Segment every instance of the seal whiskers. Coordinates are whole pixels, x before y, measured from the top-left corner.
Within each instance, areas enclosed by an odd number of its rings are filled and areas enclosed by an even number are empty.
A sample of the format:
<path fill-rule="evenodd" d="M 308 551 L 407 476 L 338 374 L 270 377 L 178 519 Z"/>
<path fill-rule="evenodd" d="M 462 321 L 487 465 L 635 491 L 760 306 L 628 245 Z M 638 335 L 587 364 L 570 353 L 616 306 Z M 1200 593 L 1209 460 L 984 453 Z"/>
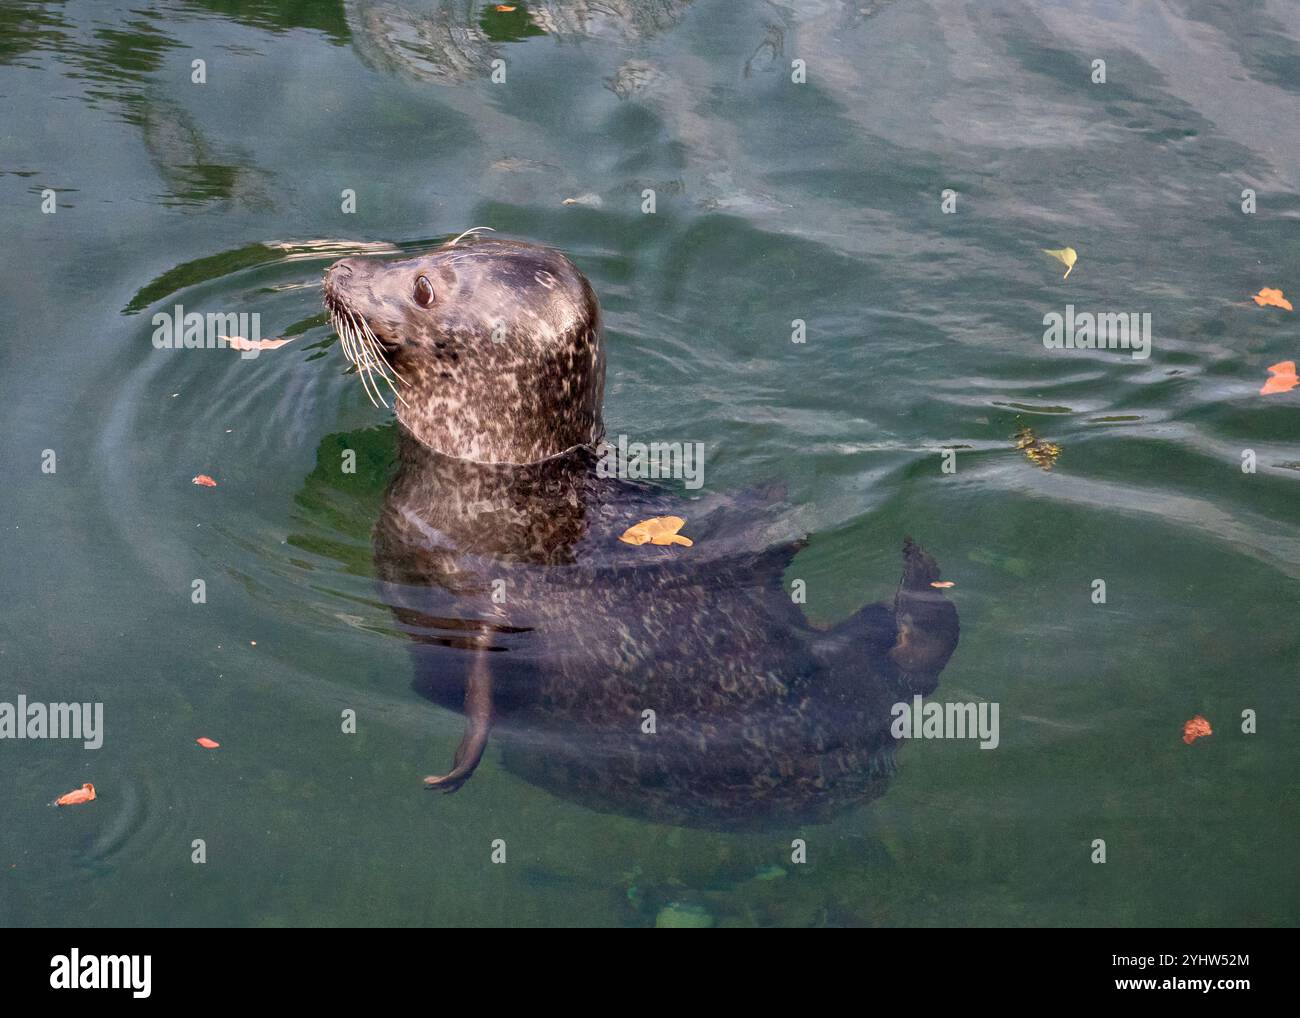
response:
<path fill-rule="evenodd" d="M 376 374 L 389 386 L 396 398 L 405 404 L 405 399 L 397 388 L 396 382 L 409 385 L 392 367 L 383 352 L 382 345 L 362 315 L 355 310 L 327 301 L 330 317 L 346 357 L 356 369 L 368 398 L 376 406 L 389 406 L 379 389 L 375 378 Z"/>
<path fill-rule="evenodd" d="M 467 229 L 449 242 L 449 246 L 453 246 L 463 238 L 474 235 L 482 231 L 495 232 L 494 228 L 483 226 L 478 226 Z"/>
<path fill-rule="evenodd" d="M 363 332 L 363 339 L 369 354 L 371 364 L 389 386 L 396 398 L 406 405 L 406 401 L 394 383 L 396 381 L 407 385 L 411 384 L 398 374 L 392 367 L 385 356 L 381 345 L 363 316 L 358 316 Z"/>

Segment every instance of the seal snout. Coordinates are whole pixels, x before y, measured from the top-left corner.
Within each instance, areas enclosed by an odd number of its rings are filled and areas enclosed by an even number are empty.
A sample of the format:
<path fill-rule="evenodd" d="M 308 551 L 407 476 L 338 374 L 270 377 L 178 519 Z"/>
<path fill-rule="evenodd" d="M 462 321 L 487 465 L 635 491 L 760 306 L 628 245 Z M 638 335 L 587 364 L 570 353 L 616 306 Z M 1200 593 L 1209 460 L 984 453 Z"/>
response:
<path fill-rule="evenodd" d="M 346 299 L 346 287 L 350 283 L 355 272 L 356 264 L 354 259 L 346 258 L 335 262 L 327 268 L 324 278 L 324 286 L 327 305 L 332 301 L 340 301 Z"/>
<path fill-rule="evenodd" d="M 354 291 L 354 277 L 361 277 L 360 262 L 352 258 L 344 258 L 334 263 L 326 270 L 323 283 L 324 303 L 344 354 L 354 367 L 371 402 L 377 405 L 389 405 L 378 383 L 382 381 L 399 401 L 406 402 L 397 388 L 399 384 L 406 384 L 389 359 L 396 348 L 375 330 L 384 331 L 378 321 L 371 318 L 367 305 L 374 302 L 368 298 L 371 286 L 368 280 L 360 279 L 360 288 Z"/>
<path fill-rule="evenodd" d="M 338 326 L 339 320 L 361 332 L 370 332 L 370 337 L 386 351 L 391 351 L 392 345 L 375 333 L 379 330 L 379 321 L 371 314 L 373 302 L 370 284 L 371 269 L 358 259 L 345 258 L 331 264 L 325 271 L 323 282 L 324 304 L 333 322 Z"/>

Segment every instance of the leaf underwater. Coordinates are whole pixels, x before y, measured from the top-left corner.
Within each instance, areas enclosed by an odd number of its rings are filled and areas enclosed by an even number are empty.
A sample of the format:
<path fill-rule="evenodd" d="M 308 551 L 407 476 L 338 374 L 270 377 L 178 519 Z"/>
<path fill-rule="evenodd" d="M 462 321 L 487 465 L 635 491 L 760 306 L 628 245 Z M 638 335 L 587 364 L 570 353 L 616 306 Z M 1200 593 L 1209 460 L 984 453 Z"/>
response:
<path fill-rule="evenodd" d="M 1066 266 L 1066 271 L 1062 279 L 1067 279 L 1071 271 L 1077 261 L 1077 251 L 1071 247 L 1067 247 L 1060 249 L 1041 249 L 1046 254 L 1056 259 Z"/>
<path fill-rule="evenodd" d="M 640 545 L 648 543 L 659 545 L 681 545 L 689 548 L 693 545 L 693 541 L 677 533 L 685 523 L 685 519 L 675 516 L 664 516 L 643 521 L 631 527 L 620 536 L 619 540 L 634 545 Z"/>
<path fill-rule="evenodd" d="M 1022 451 L 1030 461 L 1044 470 L 1050 471 L 1061 451 L 1061 447 L 1055 443 L 1047 442 L 1038 438 L 1028 426 L 1020 425 L 1015 435 L 1016 447 Z"/>

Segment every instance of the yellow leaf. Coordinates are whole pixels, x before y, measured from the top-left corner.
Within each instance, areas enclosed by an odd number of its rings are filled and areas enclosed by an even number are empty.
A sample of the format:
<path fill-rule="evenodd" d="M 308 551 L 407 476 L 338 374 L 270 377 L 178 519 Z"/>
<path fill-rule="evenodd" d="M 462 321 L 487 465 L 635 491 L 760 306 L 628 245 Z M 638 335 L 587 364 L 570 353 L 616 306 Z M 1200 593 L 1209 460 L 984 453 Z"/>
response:
<path fill-rule="evenodd" d="M 1028 426 L 1020 425 L 1015 435 L 1017 448 L 1021 450 L 1031 462 L 1045 470 L 1050 471 L 1061 451 L 1060 446 L 1055 443 L 1047 442 L 1037 437 Z"/>
<path fill-rule="evenodd" d="M 1062 249 L 1042 249 L 1044 253 L 1056 259 L 1066 266 L 1066 271 L 1062 279 L 1068 278 L 1068 277 L 1077 260 L 1077 251 L 1071 247 L 1066 247 Z"/>
<path fill-rule="evenodd" d="M 650 543 L 657 545 L 680 545 L 691 548 L 693 541 L 677 533 L 685 523 L 685 519 L 674 516 L 664 516 L 643 521 L 629 528 L 618 540 L 635 545 Z"/>

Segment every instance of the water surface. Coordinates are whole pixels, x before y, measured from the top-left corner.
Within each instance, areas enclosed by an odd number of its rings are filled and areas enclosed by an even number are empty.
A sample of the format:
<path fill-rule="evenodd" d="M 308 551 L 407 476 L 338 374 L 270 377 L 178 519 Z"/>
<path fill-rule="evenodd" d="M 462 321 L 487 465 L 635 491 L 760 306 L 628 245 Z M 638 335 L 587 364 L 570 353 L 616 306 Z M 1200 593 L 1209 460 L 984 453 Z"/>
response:
<path fill-rule="evenodd" d="M 108 735 L 97 752 L 68 742 L 0 742 L 0 922 L 10 925 L 652 924 L 670 902 L 740 925 L 1270 925 L 1296 922 L 1297 596 L 1300 592 L 1300 392 L 1261 397 L 1268 366 L 1300 354 L 1295 316 L 1248 300 L 1264 285 L 1299 294 L 1300 9 L 1285 0 L 1120 2 L 582 3 L 253 2 L 8 3 L 0 13 L 0 442 L 3 446 L 0 699 L 103 701 Z M 962 617 L 962 640 L 936 695 L 1002 705 L 998 750 L 955 741 L 907 745 L 888 795 L 824 825 L 730 833 L 673 828 L 591 811 L 533 788 L 488 758 L 463 792 L 435 798 L 419 782 L 451 759 L 461 720 L 416 696 L 403 641 L 375 596 L 369 537 L 395 450 L 391 416 L 367 402 L 321 314 L 319 277 L 344 243 L 419 249 L 475 225 L 565 249 L 591 278 L 607 315 L 610 432 L 707 444 L 706 491 L 787 484 L 783 526 L 814 535 L 793 569 L 808 584 L 810 617 L 828 624 L 892 593 L 902 535 L 915 534 L 942 562 Z M 228 351 L 155 351 L 150 316 L 175 306 L 260 313 L 264 333 L 297 338 L 252 360 Z M 1071 303 L 1080 309 L 1152 314 L 1152 356 L 1044 349 L 1042 317 Z M 1023 426 L 1063 450 L 1049 472 L 1015 449 Z M 87 780 L 101 792 L 94 804 L 54 811 L 49 800 Z M 1215 736 L 1184 746 L 1183 721 L 1207 716 Z M 1041 248 L 1078 249 L 1069 279 Z M 335 470 L 342 448 L 359 450 L 355 476 Z M 790 864 L 792 839 L 807 840 L 808 863 Z M 941 472 L 941 449 L 958 448 L 956 474 Z M 490 864 L 493 838 L 509 845 L 506 865 Z M 358 712 L 356 735 L 339 732 L 342 710 Z M 1107 864 L 1089 862 L 1095 838 L 1106 839 Z M 207 604 L 191 603 L 193 579 L 206 580 Z M 792 320 L 807 322 L 807 343 L 790 342 Z"/>

